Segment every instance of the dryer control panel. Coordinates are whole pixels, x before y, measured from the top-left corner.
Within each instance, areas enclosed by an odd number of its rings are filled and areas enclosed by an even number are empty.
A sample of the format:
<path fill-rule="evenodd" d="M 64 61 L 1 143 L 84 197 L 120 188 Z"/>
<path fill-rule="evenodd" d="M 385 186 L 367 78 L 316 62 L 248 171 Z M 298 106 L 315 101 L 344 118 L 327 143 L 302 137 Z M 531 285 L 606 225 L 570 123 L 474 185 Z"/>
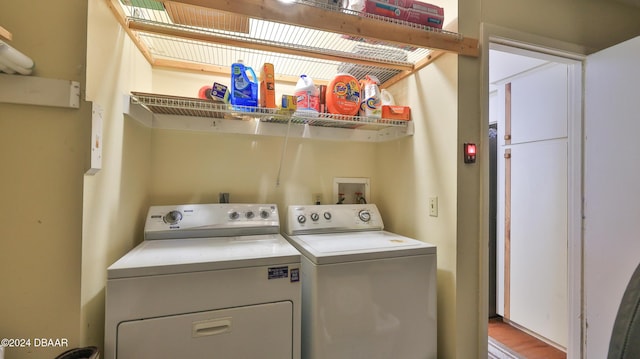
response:
<path fill-rule="evenodd" d="M 360 231 L 381 230 L 384 228 L 381 216 L 377 208 L 374 204 L 344 204 L 342 205 L 318 205 L 298 206 L 300 205 L 289 206 L 287 217 L 287 229 L 286 233 L 290 235 L 316 233 L 326 233 Z"/>
<path fill-rule="evenodd" d="M 144 239 L 164 239 L 233 236 L 241 236 L 245 235 L 279 233 L 279 216 L 276 204 L 242 204 L 226 203 L 224 204 L 191 204 L 168 206 L 152 206 L 148 211 L 145 224 Z"/>

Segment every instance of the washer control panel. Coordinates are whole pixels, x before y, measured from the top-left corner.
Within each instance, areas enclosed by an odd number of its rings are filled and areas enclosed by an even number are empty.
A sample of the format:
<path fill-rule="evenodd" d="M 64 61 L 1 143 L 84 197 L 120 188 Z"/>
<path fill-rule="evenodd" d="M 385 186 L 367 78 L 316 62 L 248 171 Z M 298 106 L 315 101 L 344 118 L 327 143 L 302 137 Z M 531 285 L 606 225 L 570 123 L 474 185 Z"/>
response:
<path fill-rule="evenodd" d="M 193 204 L 169 206 L 151 206 L 148 212 L 145 225 L 145 239 L 159 239 L 245 235 L 269 233 L 279 233 L 279 218 L 277 206 L 273 204 L 241 204 L 225 203 L 223 204 Z"/>
<path fill-rule="evenodd" d="M 322 233 L 343 232 L 369 230 L 383 230 L 383 223 L 380 214 L 377 208 L 374 204 L 344 204 L 342 205 L 327 205 L 289 206 L 287 217 L 287 234 L 291 235 L 309 233 Z"/>

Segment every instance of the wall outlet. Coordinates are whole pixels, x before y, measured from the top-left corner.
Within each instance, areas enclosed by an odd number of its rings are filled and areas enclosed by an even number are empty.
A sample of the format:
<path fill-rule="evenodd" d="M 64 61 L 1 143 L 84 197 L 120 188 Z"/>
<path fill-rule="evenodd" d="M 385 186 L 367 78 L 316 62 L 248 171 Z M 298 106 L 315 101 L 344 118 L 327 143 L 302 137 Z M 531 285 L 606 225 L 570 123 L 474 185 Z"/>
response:
<path fill-rule="evenodd" d="M 430 197 L 429 200 L 429 215 L 433 217 L 437 217 L 438 215 L 438 198 L 436 197 Z"/>

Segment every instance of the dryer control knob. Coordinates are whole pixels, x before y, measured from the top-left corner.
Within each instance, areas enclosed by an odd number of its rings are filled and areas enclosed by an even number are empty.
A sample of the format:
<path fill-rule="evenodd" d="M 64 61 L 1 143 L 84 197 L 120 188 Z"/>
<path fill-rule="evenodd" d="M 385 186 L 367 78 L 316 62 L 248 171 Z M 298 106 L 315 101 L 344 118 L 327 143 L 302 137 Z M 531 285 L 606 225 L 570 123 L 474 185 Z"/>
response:
<path fill-rule="evenodd" d="M 238 219 L 240 215 L 239 214 L 237 211 L 233 211 L 229 213 L 229 218 L 233 220 Z"/>
<path fill-rule="evenodd" d="M 256 214 L 252 211 L 248 211 L 247 213 L 246 211 L 245 217 L 248 219 L 253 219 L 255 215 Z"/>
<path fill-rule="evenodd" d="M 364 222 L 369 222 L 371 219 L 371 215 L 369 211 L 367 210 L 362 210 L 358 213 L 358 217 Z"/>
<path fill-rule="evenodd" d="M 298 223 L 302 224 L 306 222 L 306 218 L 305 215 L 301 215 L 303 214 L 299 215 L 298 214 L 297 219 Z"/>
<path fill-rule="evenodd" d="M 315 222 L 319 220 L 319 214 L 317 213 L 312 213 L 310 216 L 311 219 Z"/>
<path fill-rule="evenodd" d="M 266 219 L 270 217 L 270 212 L 267 210 L 261 210 L 260 212 L 260 216 L 262 219 Z"/>
<path fill-rule="evenodd" d="M 171 225 L 175 225 L 176 224 L 182 220 L 183 216 L 181 212 L 177 210 L 175 210 L 168 212 L 163 218 L 164 222 Z"/>
<path fill-rule="evenodd" d="M 326 220 L 331 220 L 332 216 L 330 212 L 324 212 L 324 214 L 323 215 Z"/>

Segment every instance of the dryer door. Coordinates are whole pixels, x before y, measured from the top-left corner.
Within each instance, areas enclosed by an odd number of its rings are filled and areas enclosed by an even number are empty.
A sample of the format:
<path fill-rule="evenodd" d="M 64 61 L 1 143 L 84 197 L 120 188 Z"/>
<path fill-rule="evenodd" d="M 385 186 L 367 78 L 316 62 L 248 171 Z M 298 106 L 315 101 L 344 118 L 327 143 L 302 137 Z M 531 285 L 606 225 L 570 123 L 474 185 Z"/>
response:
<path fill-rule="evenodd" d="M 193 359 L 204 358 L 228 359 L 249 358 L 292 358 L 293 316 L 293 306 L 290 301 L 280 302 L 163 317 L 124 322 L 118 326 L 117 343 L 117 359 L 136 359 L 145 358 L 164 359 L 187 358 Z"/>

